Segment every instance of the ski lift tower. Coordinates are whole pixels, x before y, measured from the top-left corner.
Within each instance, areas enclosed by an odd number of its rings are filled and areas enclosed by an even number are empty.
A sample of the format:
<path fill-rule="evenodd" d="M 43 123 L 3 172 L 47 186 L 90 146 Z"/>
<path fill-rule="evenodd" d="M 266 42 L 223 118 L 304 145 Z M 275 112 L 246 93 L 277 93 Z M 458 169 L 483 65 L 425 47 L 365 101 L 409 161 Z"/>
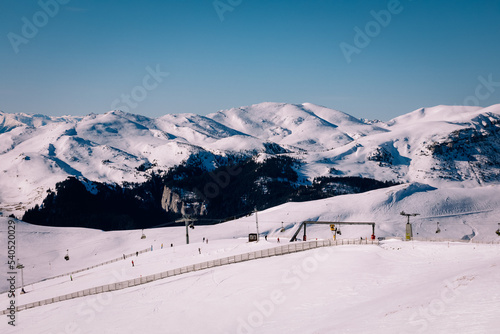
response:
<path fill-rule="evenodd" d="M 24 282 L 23 269 L 25 268 L 24 265 L 22 265 L 19 261 L 19 259 L 17 259 L 18 264 L 17 264 L 16 268 L 21 270 L 21 291 L 24 291 Z"/>
<path fill-rule="evenodd" d="M 189 230 L 188 228 L 194 229 L 194 224 L 192 223 L 196 220 L 195 219 L 191 219 L 186 216 L 181 219 L 182 220 L 185 222 L 186 232 L 186 244 L 189 244 Z"/>
<path fill-rule="evenodd" d="M 416 216 L 420 214 L 416 213 L 408 214 L 403 211 L 399 214 L 407 217 L 406 232 L 406 240 L 412 240 L 413 236 L 412 231 L 412 227 L 410 223 L 410 216 Z"/>
<path fill-rule="evenodd" d="M 193 216 L 194 212 L 193 207 L 188 203 L 186 206 L 181 209 L 181 214 L 182 212 L 183 218 L 180 220 L 185 222 L 186 232 L 186 244 L 189 244 L 189 232 L 188 228 L 194 229 L 194 221 L 196 221 L 196 219 L 192 219 L 191 217 Z"/>
<path fill-rule="evenodd" d="M 204 219 L 196 218 L 191 215 L 184 214 L 182 218 L 173 221 L 173 223 L 179 223 L 184 222 L 186 229 L 186 244 L 189 244 L 189 229 L 195 229 L 194 221 L 195 222 L 206 221 L 214 223 L 218 222 L 222 222 L 221 221 L 220 219 Z"/>
<path fill-rule="evenodd" d="M 256 222 L 257 240 L 256 241 L 258 242 L 260 238 L 259 230 L 258 225 L 258 213 L 257 208 L 256 206 L 254 210 L 255 214 Z"/>

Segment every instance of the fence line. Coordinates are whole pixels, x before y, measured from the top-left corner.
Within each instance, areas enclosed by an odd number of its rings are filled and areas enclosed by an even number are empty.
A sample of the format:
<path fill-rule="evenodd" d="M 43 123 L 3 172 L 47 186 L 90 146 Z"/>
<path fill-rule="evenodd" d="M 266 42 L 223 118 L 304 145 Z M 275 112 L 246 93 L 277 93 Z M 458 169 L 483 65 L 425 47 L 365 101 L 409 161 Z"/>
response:
<path fill-rule="evenodd" d="M 67 276 L 72 275 L 98 267 L 117 262 L 121 260 L 125 260 L 127 258 L 150 251 L 152 250 L 149 248 L 142 250 L 135 253 L 125 254 L 124 253 L 125 257 L 121 256 L 122 257 L 117 258 L 101 263 L 85 268 L 70 272 L 42 279 L 42 280 L 25 284 L 25 285 L 29 285 L 38 283 L 53 279 Z M 6 292 L 8 291 L 4 291 L 2 293 Z"/>
<path fill-rule="evenodd" d="M 355 239 L 329 240 L 319 240 L 296 243 L 289 243 L 285 245 L 267 249 L 211 260 L 170 270 L 155 274 L 128 280 L 99 286 L 39 301 L 18 306 L 16 306 L 16 312 L 62 301 L 92 295 L 119 290 L 151 282 L 169 277 L 177 276 L 191 272 L 247 261 L 274 256 L 279 256 L 302 251 L 323 247 L 342 245 L 366 244 L 375 245 L 379 244 L 379 240 Z M 0 312 L 0 314 L 7 314 L 11 310 L 5 309 Z"/>
<path fill-rule="evenodd" d="M 60 296 L 22 305 L 16 307 L 16 311 L 20 311 L 36 307 L 76 298 L 108 292 L 114 291 L 149 283 L 154 281 L 187 273 L 236 263 L 274 256 L 279 256 L 304 251 L 321 247 L 325 247 L 341 245 L 379 244 L 379 240 L 355 239 L 348 239 L 334 240 L 328 239 L 294 243 L 290 243 L 276 247 L 207 261 L 170 270 L 142 277 L 86 289 Z M 500 244 L 497 242 L 485 242 L 469 240 L 437 239 L 413 238 L 416 241 L 445 242 L 458 242 L 482 244 Z M 119 260 L 124 258 L 122 257 L 88 268 L 92 268 Z M 0 314 L 7 314 L 10 310 L 1 310 Z M 392 237 L 386 239 L 404 239 L 399 237 Z M 147 249 L 140 252 L 146 252 L 151 249 Z M 134 255 L 134 253 L 126 257 Z"/>
<path fill-rule="evenodd" d="M 29 285 L 38 283 L 52 279 L 63 277 L 71 275 L 109 264 L 140 254 L 151 251 L 150 247 L 142 250 L 135 253 L 125 254 L 125 258 L 123 256 L 101 263 L 85 268 L 70 272 L 42 279 L 42 280 L 25 284 L 25 285 Z M 467 243 L 490 244 L 500 244 L 500 241 L 493 241 L 489 242 L 470 240 L 461 240 L 441 238 L 428 238 L 414 237 L 411 239 L 416 241 L 439 242 L 458 242 Z M 344 241 L 353 243 L 362 240 L 348 239 L 340 239 L 341 244 L 345 244 Z M 405 241 L 405 237 L 386 237 L 379 240 L 396 239 Z M 3 291 L 0 293 L 9 292 L 7 291 Z M 363 241 L 367 241 L 365 238 Z"/>
<path fill-rule="evenodd" d="M 391 237 L 381 238 L 379 239 L 380 241 L 394 239 L 404 241 L 413 241 L 434 242 L 455 242 L 464 243 L 485 244 L 500 244 L 500 240 L 494 241 L 481 241 L 472 239 L 468 240 L 461 240 L 445 238 L 428 238 L 416 237 L 412 237 L 411 240 L 406 240 L 405 237 L 395 236 L 397 237 Z"/>

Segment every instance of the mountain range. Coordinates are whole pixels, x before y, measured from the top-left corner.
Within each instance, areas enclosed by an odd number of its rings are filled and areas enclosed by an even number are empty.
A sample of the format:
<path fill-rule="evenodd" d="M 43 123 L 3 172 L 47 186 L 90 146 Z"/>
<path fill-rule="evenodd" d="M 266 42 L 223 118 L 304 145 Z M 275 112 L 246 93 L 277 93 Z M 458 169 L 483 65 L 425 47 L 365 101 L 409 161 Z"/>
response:
<path fill-rule="evenodd" d="M 119 185 L 144 182 L 156 173 L 161 174 L 176 166 L 191 165 L 207 171 L 213 171 L 232 162 L 248 159 L 258 162 L 274 157 L 289 157 L 298 162 L 293 168 L 299 177 L 292 182 L 298 185 L 311 184 L 315 178 L 335 176 L 342 177 L 353 176 L 400 183 L 420 182 L 436 187 L 479 187 L 500 182 L 500 103 L 486 108 L 467 106 L 440 106 L 419 109 L 385 122 L 359 119 L 343 112 L 312 104 L 261 103 L 255 105 L 225 110 L 203 116 L 192 114 L 169 114 L 155 119 L 116 110 L 101 114 L 55 117 L 38 115 L 0 113 L 0 210 L 4 215 L 13 213 L 17 215 L 42 202 L 49 190 L 69 176 L 89 181 Z"/>

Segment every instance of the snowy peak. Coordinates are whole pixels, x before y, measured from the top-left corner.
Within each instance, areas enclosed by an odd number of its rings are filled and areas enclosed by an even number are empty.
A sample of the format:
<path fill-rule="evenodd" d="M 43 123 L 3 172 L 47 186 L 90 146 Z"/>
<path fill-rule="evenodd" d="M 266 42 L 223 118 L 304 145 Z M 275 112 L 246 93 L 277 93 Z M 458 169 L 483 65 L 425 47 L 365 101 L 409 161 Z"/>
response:
<path fill-rule="evenodd" d="M 47 190 L 70 175 L 81 176 L 94 181 L 117 183 L 130 182 L 143 182 L 152 171 L 163 171 L 183 163 L 197 161 L 209 170 L 233 158 L 247 158 L 257 156 L 261 159 L 277 154 L 287 155 L 302 162 L 299 172 L 301 180 L 311 180 L 319 176 L 360 176 L 385 181 L 436 183 L 456 181 L 473 186 L 500 181 L 500 103 L 487 108 L 460 106 L 440 106 L 419 109 L 385 123 L 364 121 L 343 112 L 308 103 L 300 104 L 266 103 L 224 110 L 205 116 L 190 114 L 166 115 L 155 119 L 116 110 L 101 114 L 91 114 L 84 117 L 69 116 L 57 117 L 38 115 L 0 113 L 0 170 L 3 174 L 0 192 L 0 211 L 8 212 L 15 208 L 24 209 L 34 203 L 39 203 Z"/>
<path fill-rule="evenodd" d="M 237 131 L 206 117 L 194 114 L 168 114 L 155 120 L 155 125 L 160 129 L 182 138 L 189 142 L 198 142 L 201 138 L 206 140 L 210 139 L 217 140 L 233 136 L 241 135 L 245 135 L 244 133 Z"/>
<path fill-rule="evenodd" d="M 329 150 L 346 144 L 353 141 L 353 137 L 357 137 L 378 131 L 375 127 L 364 123 L 360 120 L 341 112 L 307 103 L 301 105 L 278 103 L 263 103 L 250 106 L 228 109 L 206 116 L 229 127 L 267 141 L 271 141 L 283 145 L 292 146 L 311 151 L 320 151 Z"/>
<path fill-rule="evenodd" d="M 36 128 L 44 126 L 49 124 L 56 123 L 62 123 L 75 122 L 82 118 L 79 117 L 71 116 L 54 117 L 37 114 L 31 115 L 23 113 L 11 114 L 0 111 L 0 133 L 8 132 L 15 128 L 20 127 L 32 127 Z"/>
<path fill-rule="evenodd" d="M 411 125 L 422 122 L 444 122 L 460 124 L 466 122 L 470 122 L 470 120 L 479 115 L 489 113 L 500 114 L 500 104 L 498 104 L 485 108 L 474 106 L 449 106 L 441 105 L 429 108 L 421 108 L 407 114 L 395 118 L 388 122 L 388 126 L 407 125 Z"/>
<path fill-rule="evenodd" d="M 332 124 L 344 126 L 361 124 L 365 123 L 359 119 L 352 116 L 341 111 L 336 110 L 310 103 L 304 103 L 297 106 L 304 110 L 309 112 L 323 119 Z"/>

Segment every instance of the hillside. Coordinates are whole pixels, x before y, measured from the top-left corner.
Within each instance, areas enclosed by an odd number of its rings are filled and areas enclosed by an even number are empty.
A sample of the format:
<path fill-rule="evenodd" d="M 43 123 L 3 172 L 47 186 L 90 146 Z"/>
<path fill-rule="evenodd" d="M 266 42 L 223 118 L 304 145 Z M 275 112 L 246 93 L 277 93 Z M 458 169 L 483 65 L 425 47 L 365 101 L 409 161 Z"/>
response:
<path fill-rule="evenodd" d="M 142 230 L 104 232 L 90 229 L 35 226 L 21 222 L 16 223 L 16 255 L 25 267 L 23 272 L 27 293 L 18 297 L 18 305 L 115 282 L 135 278 L 200 262 L 277 246 L 285 245 L 303 220 L 360 221 L 376 222 L 376 238 L 385 238 L 381 246 L 361 245 L 339 246 L 262 259 L 194 272 L 102 295 L 84 297 L 17 312 L 17 328 L 10 327 L 6 321 L 0 323 L 1 333 L 50 333 L 77 330 L 81 333 L 93 333 L 106 328 L 110 334 L 142 330 L 151 333 L 265 333 L 349 333 L 420 333 L 424 332 L 493 333 L 499 324 L 497 310 L 500 306 L 500 297 L 496 288 L 500 275 L 498 269 L 499 237 L 496 233 L 500 208 L 499 185 L 493 184 L 471 188 L 447 186 L 438 188 L 422 183 L 409 183 L 357 194 L 346 194 L 314 201 L 287 203 L 258 212 L 259 231 L 263 237 L 259 243 L 248 243 L 248 234 L 256 231 L 256 214 L 216 225 L 204 226 L 195 222 L 195 229 L 189 229 L 190 245 L 185 244 L 185 226 L 144 229 L 146 239 L 141 239 Z M 411 218 L 415 238 L 455 240 L 451 242 L 405 242 L 389 239 L 404 237 L 406 218 L 399 215 L 401 211 L 421 214 Z M 94 265 L 152 247 L 153 251 L 73 275 L 65 275 L 56 279 L 40 280 Z M 370 226 L 338 226 L 343 230 L 338 240 L 368 238 L 371 232 Z M 332 233 L 327 225 L 308 225 L 307 240 L 332 239 Z M 7 236 L 7 218 L 0 218 L 0 234 Z M 0 293 L 0 304 L 8 305 L 7 293 Z M 9 288 L 5 279 L 0 285 L 0 292 Z M 6 248 L 7 238 L 1 238 L 0 247 Z M 0 260 L 7 262 L 5 251 Z"/>
<path fill-rule="evenodd" d="M 99 115 L 56 117 L 37 115 L 0 113 L 0 169 L 2 173 L 0 195 L 0 210 L 5 215 L 13 213 L 20 217 L 26 210 L 43 201 L 49 189 L 55 191 L 55 184 L 73 175 L 84 182 L 96 182 L 121 186 L 132 183 L 140 184 L 149 180 L 153 174 L 163 175 L 174 166 L 189 166 L 209 172 L 230 164 L 251 160 L 261 163 L 272 157 L 288 157 L 298 162 L 293 168 L 296 178 L 289 183 L 288 187 L 311 185 L 317 177 L 346 177 L 353 176 L 401 183 L 418 182 L 435 187 L 466 187 L 471 188 L 498 183 L 500 173 L 499 135 L 500 121 L 500 105 L 483 108 L 477 107 L 443 106 L 419 109 L 386 122 L 377 122 L 361 120 L 342 112 L 307 103 L 298 105 L 273 103 L 262 103 L 256 105 L 226 110 L 205 116 L 190 114 L 168 115 L 155 119 L 117 111 Z M 265 179 L 253 181 L 265 193 Z"/>
<path fill-rule="evenodd" d="M 440 190 L 420 184 L 411 184 L 354 195 L 345 195 L 312 202 L 289 203 L 258 213 L 260 233 L 269 237 L 257 243 L 248 243 L 247 234 L 255 231 L 255 216 L 210 226 L 197 226 L 190 230 L 190 245 L 185 245 L 185 227 L 168 227 L 144 230 L 147 239 L 141 239 L 141 230 L 106 232 L 86 229 L 33 226 L 22 222 L 16 224 L 17 253 L 23 264 L 27 293 L 17 298 L 18 305 L 104 284 L 113 283 L 191 264 L 276 246 L 278 237 L 285 246 L 301 220 L 314 219 L 370 220 L 376 222 L 377 237 L 403 236 L 405 219 L 398 214 L 401 209 L 422 213 L 412 221 L 416 232 L 423 238 L 436 237 L 434 222 L 439 221 L 442 231 L 438 237 L 458 239 L 473 234 L 473 240 L 493 241 L 497 244 L 383 241 L 381 246 L 364 245 L 339 246 L 262 259 L 199 271 L 101 295 L 84 297 L 17 312 L 17 328 L 10 327 L 5 320 L 0 325 L 1 333 L 51 333 L 77 329 L 80 333 L 145 331 L 149 333 L 275 333 L 281 332 L 294 333 L 419 333 L 424 332 L 493 333 L 499 324 L 496 310 L 500 307 L 500 297 L 495 287 L 500 275 L 498 264 L 498 237 L 494 233 L 496 224 L 487 217 L 499 217 L 497 186 L 477 188 L 474 193 L 462 188 Z M 80 273 L 34 283 L 43 279 L 93 265 L 151 247 L 153 251 Z M 371 233 L 370 227 L 344 226 L 341 238 L 357 238 Z M 308 239 L 333 237 L 328 226 L 309 226 Z M 6 218 L 0 218 L 0 232 L 6 236 Z M 3 306 L 9 301 L 6 293 L 0 293 L 0 301 Z M 0 291 L 6 291 L 7 281 L 0 283 Z M 0 246 L 6 248 L 6 239 L 2 238 Z"/>
<path fill-rule="evenodd" d="M 458 188 L 439 189 L 418 183 L 413 183 L 357 194 L 349 194 L 313 201 L 297 203 L 288 203 L 258 212 L 259 232 L 263 235 L 267 235 L 271 238 L 291 238 L 301 222 L 305 220 L 371 222 L 376 223 L 375 236 L 385 238 L 405 236 L 406 217 L 400 215 L 401 211 L 421 214 L 411 218 L 415 237 L 430 239 L 445 239 L 488 242 L 498 242 L 500 238 L 495 232 L 498 227 L 498 217 L 500 213 L 500 185 L 480 187 L 474 189 Z M 29 267 L 38 269 L 25 272 L 27 282 L 36 280 L 38 274 L 43 277 L 55 275 L 89 266 L 96 262 L 90 254 L 99 254 L 107 260 L 155 245 L 155 250 L 162 242 L 164 246 L 185 244 L 186 228 L 182 226 L 146 229 L 147 239 L 141 240 L 141 230 L 106 232 L 90 229 L 37 226 L 20 222 L 16 228 L 19 257 Z M 202 225 L 195 222 L 195 228 L 189 230 L 192 243 L 199 243 L 204 236 L 211 240 L 222 239 L 247 239 L 249 233 L 254 233 L 256 229 L 256 221 L 255 214 L 215 225 Z M 371 230 L 370 226 L 342 226 L 342 238 L 370 237 Z M 333 238 L 328 226 L 312 225 L 307 228 L 308 239 L 320 238 L 325 239 Z M 0 231 L 6 232 L 7 218 L 1 218 Z M 67 262 L 62 259 L 68 248 L 73 261 Z M 0 247 L 6 248 L 6 237 L 0 240 Z M 438 235 L 436 231 L 438 221 L 441 231 Z M 41 252 L 41 248 L 47 248 L 51 251 Z M 0 287 L 5 286 L 7 282 L 1 282 Z M 285 230 L 281 232 L 282 225 Z"/>

